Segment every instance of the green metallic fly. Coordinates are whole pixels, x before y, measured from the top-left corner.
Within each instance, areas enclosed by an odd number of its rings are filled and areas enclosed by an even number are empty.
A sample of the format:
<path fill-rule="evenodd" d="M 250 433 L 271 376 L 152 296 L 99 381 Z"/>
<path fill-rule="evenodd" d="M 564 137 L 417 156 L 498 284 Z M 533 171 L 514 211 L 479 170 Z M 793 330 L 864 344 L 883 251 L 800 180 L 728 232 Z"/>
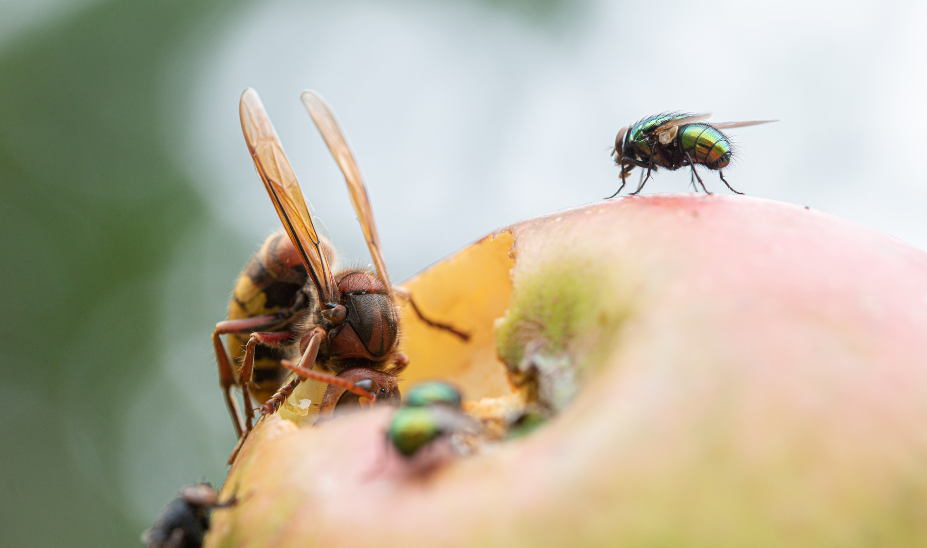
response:
<path fill-rule="evenodd" d="M 695 164 L 701 164 L 709 169 L 718 170 L 720 178 L 731 191 L 742 194 L 732 188 L 724 178 L 721 170 L 730 164 L 733 153 L 729 138 L 719 130 L 769 123 L 777 120 L 734 122 L 711 124 L 702 121 L 710 117 L 711 113 L 693 114 L 671 112 L 649 116 L 630 126 L 619 130 L 612 153 L 621 169 L 621 185 L 617 192 L 608 198 L 616 197 L 625 186 L 627 176 L 634 167 L 646 168 L 646 174 L 642 171 L 641 180 L 637 188 L 631 195 L 639 194 L 652 172 L 662 167 L 672 171 L 688 165 L 691 169 L 693 187 L 696 179 L 704 191 L 710 194 L 695 169 Z"/>
<path fill-rule="evenodd" d="M 438 439 L 450 436 L 458 432 L 478 432 L 479 424 L 461 411 L 462 400 L 461 393 L 455 388 L 443 382 L 429 382 L 414 387 L 402 405 L 394 414 L 387 432 L 387 438 L 403 457 L 410 458 L 432 442 Z"/>

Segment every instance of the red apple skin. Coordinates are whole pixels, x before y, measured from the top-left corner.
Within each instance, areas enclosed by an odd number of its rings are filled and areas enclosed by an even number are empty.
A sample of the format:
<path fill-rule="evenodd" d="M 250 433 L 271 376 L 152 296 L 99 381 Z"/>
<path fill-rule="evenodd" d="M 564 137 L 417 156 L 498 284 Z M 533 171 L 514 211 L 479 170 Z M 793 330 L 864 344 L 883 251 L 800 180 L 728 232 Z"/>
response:
<path fill-rule="evenodd" d="M 258 428 L 232 469 L 223 493 L 237 492 L 244 500 L 233 509 L 216 511 L 207 546 L 653 546 L 668 547 L 927 546 L 927 254 L 889 236 L 827 214 L 767 200 L 729 196 L 653 195 L 613 200 L 525 221 L 504 229 L 515 236 L 512 305 L 500 331 L 499 349 L 509 366 L 525 336 L 503 327 L 532 319 L 532 291 L 571 300 L 567 318 L 537 318 L 566 328 L 539 334 L 573 359 L 582 386 L 573 402 L 547 426 L 488 455 L 457 459 L 428 477 L 412 477 L 401 459 L 385 451 L 384 436 L 389 410 L 361 413 L 312 428 L 300 428 L 273 417 Z"/>

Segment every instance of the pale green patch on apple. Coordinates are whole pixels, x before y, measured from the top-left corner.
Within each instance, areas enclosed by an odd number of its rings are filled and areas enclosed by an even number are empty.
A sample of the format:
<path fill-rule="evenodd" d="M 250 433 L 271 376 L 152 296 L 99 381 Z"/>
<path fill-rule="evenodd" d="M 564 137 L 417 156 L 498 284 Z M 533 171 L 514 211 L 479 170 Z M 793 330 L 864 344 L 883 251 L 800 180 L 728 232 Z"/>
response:
<path fill-rule="evenodd" d="M 615 344 L 622 319 L 628 316 L 623 303 L 615 299 L 616 292 L 600 269 L 609 266 L 600 264 L 593 258 L 574 256 L 565 250 L 556 260 L 537 265 L 517 263 L 512 272 L 513 288 L 510 306 L 505 315 L 496 322 L 496 340 L 499 356 L 506 365 L 514 384 L 528 387 L 528 399 L 553 412 L 561 411 L 572 399 L 579 388 L 578 382 L 584 368 L 594 365 Z"/>

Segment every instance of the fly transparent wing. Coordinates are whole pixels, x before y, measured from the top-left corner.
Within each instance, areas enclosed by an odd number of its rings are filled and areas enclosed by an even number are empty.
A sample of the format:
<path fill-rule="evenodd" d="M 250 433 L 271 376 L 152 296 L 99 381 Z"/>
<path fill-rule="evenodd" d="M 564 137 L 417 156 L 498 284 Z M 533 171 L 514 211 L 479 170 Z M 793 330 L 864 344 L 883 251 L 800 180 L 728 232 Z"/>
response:
<path fill-rule="evenodd" d="M 733 122 L 715 123 L 711 124 L 713 128 L 720 129 L 727 129 L 757 125 L 775 122 L 780 120 L 763 120 L 761 121 L 753 121 Z"/>
<path fill-rule="evenodd" d="M 281 144 L 256 91 L 249 88 L 243 92 L 240 103 L 240 114 L 243 133 L 257 171 L 261 178 L 287 233 L 298 252 L 319 294 L 322 303 L 334 301 L 335 283 L 318 234 L 312 220 L 311 214 L 294 173 L 285 155 Z"/>
<path fill-rule="evenodd" d="M 711 117 L 712 113 L 701 113 L 699 114 L 695 114 L 667 121 L 656 128 L 653 133 L 656 134 L 666 131 L 674 127 L 706 120 Z"/>
<path fill-rule="evenodd" d="M 392 295 L 392 290 L 388 278 L 377 229 L 366 188 L 356 163 L 340 127 L 331 110 L 322 97 L 312 90 L 302 92 L 301 98 L 308 111 L 344 175 L 355 212 L 359 221 L 372 258 L 380 278 Z"/>

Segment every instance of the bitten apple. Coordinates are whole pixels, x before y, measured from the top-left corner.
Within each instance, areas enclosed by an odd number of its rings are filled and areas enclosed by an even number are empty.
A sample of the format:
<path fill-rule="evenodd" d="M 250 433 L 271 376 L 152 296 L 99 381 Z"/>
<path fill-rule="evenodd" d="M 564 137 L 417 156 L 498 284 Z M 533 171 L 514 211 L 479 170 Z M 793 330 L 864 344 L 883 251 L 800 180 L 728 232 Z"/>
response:
<path fill-rule="evenodd" d="M 611 200 L 516 223 L 474 244 L 405 283 L 425 313 L 471 333 L 468 344 L 420 322 L 405 309 L 402 349 L 411 359 L 404 383 L 434 377 L 457 383 L 475 414 L 532 403 L 553 418 L 532 434 L 499 444 L 494 452 L 452 459 L 425 476 L 403 473 L 404 460 L 386 449 L 385 434 L 391 411 L 381 408 L 307 428 L 275 415 L 261 420 L 241 452 L 223 488 L 223 498 L 236 493 L 241 503 L 214 513 L 207 547 L 379 546 L 927 546 L 927 254 L 893 238 L 827 214 L 767 200 L 711 195 L 650 195 Z"/>

